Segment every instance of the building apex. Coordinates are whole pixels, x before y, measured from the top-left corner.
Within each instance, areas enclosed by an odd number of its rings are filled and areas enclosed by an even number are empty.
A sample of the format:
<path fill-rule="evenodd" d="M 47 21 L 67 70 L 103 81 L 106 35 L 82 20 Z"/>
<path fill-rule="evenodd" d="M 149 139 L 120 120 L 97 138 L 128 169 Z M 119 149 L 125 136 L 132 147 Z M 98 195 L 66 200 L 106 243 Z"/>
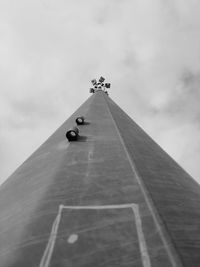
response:
<path fill-rule="evenodd" d="M 100 76 L 98 83 L 96 79 L 92 79 L 91 82 L 93 86 L 94 87 L 90 88 L 90 93 L 95 93 L 97 91 L 104 91 L 107 95 L 108 93 L 106 89 L 109 89 L 111 85 L 110 83 L 104 83 L 105 79 L 105 78 L 101 76 L 101 78 Z"/>

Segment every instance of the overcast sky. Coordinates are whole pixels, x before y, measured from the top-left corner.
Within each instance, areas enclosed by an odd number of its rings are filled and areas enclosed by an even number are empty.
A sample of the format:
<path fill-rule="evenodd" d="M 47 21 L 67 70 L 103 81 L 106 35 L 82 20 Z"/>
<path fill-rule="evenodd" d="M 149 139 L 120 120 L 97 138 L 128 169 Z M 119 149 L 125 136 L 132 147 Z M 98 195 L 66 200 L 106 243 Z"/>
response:
<path fill-rule="evenodd" d="M 0 183 L 4 180 L 80 106 L 89 96 L 90 79 L 104 75 L 112 85 L 110 96 L 118 104 L 158 143 L 188 172 L 200 183 L 200 51 L 200 0 L 16 0 L 0 0 Z"/>

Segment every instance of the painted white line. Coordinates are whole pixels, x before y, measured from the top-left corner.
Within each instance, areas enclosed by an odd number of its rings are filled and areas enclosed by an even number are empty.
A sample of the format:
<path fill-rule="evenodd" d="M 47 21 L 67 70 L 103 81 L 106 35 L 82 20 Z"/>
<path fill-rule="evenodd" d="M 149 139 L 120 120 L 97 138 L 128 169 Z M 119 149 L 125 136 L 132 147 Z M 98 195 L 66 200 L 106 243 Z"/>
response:
<path fill-rule="evenodd" d="M 135 219 L 138 236 L 139 242 L 140 251 L 143 265 L 145 267 L 151 267 L 150 257 L 149 256 L 148 252 L 144 235 L 142 228 L 142 224 L 140 215 L 139 211 L 139 207 L 140 206 L 136 205 L 132 207 L 133 212 L 135 216 Z"/>
<path fill-rule="evenodd" d="M 42 258 L 40 263 L 39 267 L 48 267 L 50 263 L 51 258 L 52 256 L 55 243 L 57 235 L 57 233 L 61 217 L 62 208 L 61 210 L 59 207 L 59 210 L 55 220 L 54 221 L 51 232 L 50 237 Z"/>
<path fill-rule="evenodd" d="M 62 209 L 81 210 L 91 210 L 120 209 L 124 209 L 131 208 L 135 217 L 136 227 L 137 233 L 138 235 L 139 245 L 141 256 L 143 267 L 151 267 L 150 258 L 148 252 L 144 235 L 142 228 L 142 224 L 138 205 L 134 203 L 131 203 L 127 204 L 111 205 L 83 206 L 71 206 L 59 205 L 59 210 L 57 215 L 56 218 L 53 223 L 52 228 L 48 242 L 41 261 L 39 267 L 49 267 L 57 235 L 59 224 L 61 219 Z"/>
<path fill-rule="evenodd" d="M 80 210 L 95 209 L 99 209 L 97 210 L 104 209 L 118 209 L 131 208 L 139 205 L 132 203 L 128 203 L 130 204 L 124 204 L 108 205 L 104 205 L 90 206 L 92 205 L 86 206 L 68 206 L 60 205 L 60 208 L 63 209 L 71 209 Z"/>

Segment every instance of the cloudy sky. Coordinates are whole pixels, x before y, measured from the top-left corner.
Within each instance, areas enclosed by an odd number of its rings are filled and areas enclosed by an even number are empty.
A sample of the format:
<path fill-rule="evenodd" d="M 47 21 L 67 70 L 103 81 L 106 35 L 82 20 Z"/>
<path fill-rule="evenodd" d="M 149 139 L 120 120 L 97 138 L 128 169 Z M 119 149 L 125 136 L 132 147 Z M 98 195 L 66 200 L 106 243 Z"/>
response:
<path fill-rule="evenodd" d="M 20 0 L 0 0 L 0 183 L 6 179 L 41 143 L 89 97 L 88 91 L 91 79 L 104 75 L 112 85 L 110 96 L 118 104 L 183 167 L 200 183 L 200 47 L 200 0 L 194 0 Z"/>

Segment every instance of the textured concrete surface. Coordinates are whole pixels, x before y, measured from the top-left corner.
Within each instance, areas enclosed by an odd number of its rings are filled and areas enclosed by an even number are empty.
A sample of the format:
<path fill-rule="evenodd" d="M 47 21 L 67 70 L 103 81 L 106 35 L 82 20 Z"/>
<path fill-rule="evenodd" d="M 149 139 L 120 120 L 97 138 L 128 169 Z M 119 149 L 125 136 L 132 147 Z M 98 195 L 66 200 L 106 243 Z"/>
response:
<path fill-rule="evenodd" d="M 0 188 L 0 266 L 5 267 L 21 266 L 55 267 L 98 267 L 103 266 L 138 267 L 199 266 L 200 258 L 200 190 L 198 185 L 149 137 L 103 92 L 96 92 L 34 153 L 16 171 Z M 65 136 L 66 131 L 73 126 L 77 116 L 85 116 L 87 124 L 79 126 L 80 138 L 77 142 L 68 142 Z"/>

